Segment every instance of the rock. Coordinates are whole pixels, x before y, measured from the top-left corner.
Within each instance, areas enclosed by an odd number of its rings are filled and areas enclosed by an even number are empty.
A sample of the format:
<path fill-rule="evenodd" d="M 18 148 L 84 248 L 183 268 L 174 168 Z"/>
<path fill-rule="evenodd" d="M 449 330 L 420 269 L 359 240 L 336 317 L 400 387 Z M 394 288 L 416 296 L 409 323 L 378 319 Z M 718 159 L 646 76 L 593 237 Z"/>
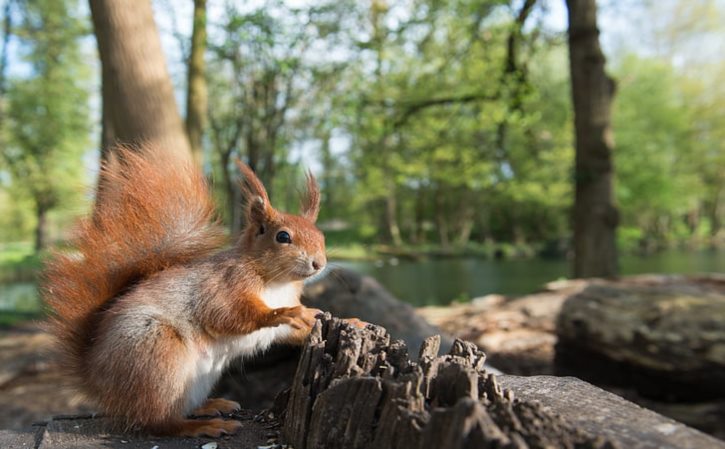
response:
<path fill-rule="evenodd" d="M 725 279 L 709 278 L 708 282 L 692 282 L 680 277 L 640 277 L 636 283 L 599 281 L 590 283 L 586 288 L 566 300 L 557 321 L 556 369 L 559 374 L 573 373 L 589 380 L 611 384 L 632 386 L 643 396 L 670 401 L 695 401 L 725 398 Z"/>
<path fill-rule="evenodd" d="M 386 328 L 393 338 L 404 340 L 410 348 L 419 348 L 425 338 L 434 335 L 441 334 L 441 330 L 434 326 L 417 314 L 412 306 L 396 298 L 374 279 L 351 270 L 334 268 L 323 278 L 306 286 L 303 301 L 305 305 L 318 308 L 338 317 L 354 317 Z M 442 334 L 442 346 L 448 349 L 454 340 L 448 335 Z"/>

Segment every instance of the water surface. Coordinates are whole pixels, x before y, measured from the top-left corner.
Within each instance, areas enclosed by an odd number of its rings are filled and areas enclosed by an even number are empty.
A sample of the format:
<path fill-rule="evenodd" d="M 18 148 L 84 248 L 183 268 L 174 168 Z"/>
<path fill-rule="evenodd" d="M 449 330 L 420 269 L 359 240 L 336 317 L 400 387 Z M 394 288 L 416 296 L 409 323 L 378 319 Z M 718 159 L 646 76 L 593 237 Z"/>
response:
<path fill-rule="evenodd" d="M 508 260 L 489 260 L 476 258 L 462 259 L 435 259 L 419 261 L 399 260 L 393 258 L 374 262 L 332 261 L 336 265 L 351 268 L 376 278 L 397 297 L 415 305 L 448 304 L 453 301 L 462 301 L 492 293 L 508 295 L 521 295 L 536 291 L 549 281 L 566 278 L 570 270 L 570 262 L 566 260 L 532 259 Z M 623 275 L 651 273 L 682 274 L 725 272 L 725 253 L 714 251 L 691 252 L 677 251 L 668 251 L 645 257 L 623 256 L 620 260 L 620 267 Z"/>

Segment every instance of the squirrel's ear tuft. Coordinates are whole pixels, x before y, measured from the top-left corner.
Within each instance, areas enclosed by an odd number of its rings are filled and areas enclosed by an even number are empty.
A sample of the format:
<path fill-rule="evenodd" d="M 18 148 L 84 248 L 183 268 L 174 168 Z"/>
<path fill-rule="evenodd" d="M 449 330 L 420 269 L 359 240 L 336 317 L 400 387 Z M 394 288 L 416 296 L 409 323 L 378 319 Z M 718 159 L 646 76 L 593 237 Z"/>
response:
<path fill-rule="evenodd" d="M 260 196 L 256 195 L 249 199 L 248 213 L 248 217 L 251 222 L 257 224 L 262 224 L 269 221 L 270 216 L 269 207 L 268 203 Z"/>
<path fill-rule="evenodd" d="M 312 222 L 316 222 L 319 213 L 320 205 L 320 190 L 315 178 L 309 170 L 306 175 L 306 195 L 303 196 L 301 204 L 301 212 L 303 216 Z"/>
<path fill-rule="evenodd" d="M 262 223 L 271 219 L 274 214 L 274 210 L 271 205 L 265 188 L 261 181 L 249 166 L 236 159 L 235 161 L 243 176 L 243 179 L 240 184 L 248 205 L 248 209 L 249 219 L 256 223 Z"/>

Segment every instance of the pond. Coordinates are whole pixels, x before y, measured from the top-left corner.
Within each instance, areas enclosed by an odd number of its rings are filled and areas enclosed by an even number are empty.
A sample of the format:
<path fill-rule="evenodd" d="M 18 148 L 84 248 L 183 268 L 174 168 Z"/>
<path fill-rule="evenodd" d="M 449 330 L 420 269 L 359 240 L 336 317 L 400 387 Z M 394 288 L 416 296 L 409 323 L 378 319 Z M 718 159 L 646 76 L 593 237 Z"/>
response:
<path fill-rule="evenodd" d="M 491 293 L 510 295 L 520 295 L 535 291 L 547 282 L 566 277 L 569 270 L 569 262 L 565 260 L 528 259 L 512 260 L 489 260 L 474 258 L 450 259 L 435 259 L 420 261 L 411 261 L 388 258 L 375 261 L 357 262 L 347 261 L 332 261 L 329 265 L 350 268 L 376 278 L 397 297 L 417 306 L 439 304 L 448 304 L 453 301 L 466 301 L 476 297 Z M 691 252 L 669 251 L 645 257 L 623 256 L 620 261 L 622 274 L 661 273 L 681 273 L 685 274 L 715 272 L 725 272 L 725 253 L 714 251 Z M 12 283 L 0 285 L 0 315 L 18 314 L 22 316 L 39 311 L 36 286 L 31 283 Z"/>
<path fill-rule="evenodd" d="M 435 259 L 420 261 L 398 260 L 394 258 L 373 262 L 333 261 L 334 265 L 350 268 L 374 277 L 397 297 L 417 306 L 449 303 L 453 301 L 467 301 L 473 298 L 492 293 L 508 295 L 520 295 L 534 292 L 550 281 L 565 278 L 570 271 L 570 262 L 566 260 L 532 259 L 502 260 L 491 260 L 476 258 L 452 259 Z M 725 272 L 725 253 L 714 251 L 688 252 L 682 251 L 667 251 L 644 257 L 624 256 L 620 258 L 621 273 L 625 275 L 649 273 L 679 273 L 683 274 Z"/>

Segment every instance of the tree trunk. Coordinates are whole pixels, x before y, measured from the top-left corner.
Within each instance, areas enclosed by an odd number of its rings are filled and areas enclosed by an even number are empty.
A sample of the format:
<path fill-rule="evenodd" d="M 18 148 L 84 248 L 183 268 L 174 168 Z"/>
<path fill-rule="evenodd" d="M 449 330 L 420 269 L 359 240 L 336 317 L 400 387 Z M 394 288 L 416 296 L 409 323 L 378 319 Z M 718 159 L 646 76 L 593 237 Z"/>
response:
<path fill-rule="evenodd" d="M 47 225 L 48 227 L 47 219 L 47 215 L 49 208 L 45 205 L 39 202 L 36 205 L 36 213 L 37 221 L 35 233 L 35 252 L 37 253 L 43 250 L 47 247 Z"/>
<path fill-rule="evenodd" d="M 710 235 L 712 238 L 711 244 L 714 245 L 717 237 L 722 227 L 721 218 L 722 210 L 721 212 L 722 202 L 720 199 L 722 195 L 722 190 L 721 188 L 717 190 L 714 198 L 710 204 L 706 205 L 707 212 L 710 223 Z"/>
<path fill-rule="evenodd" d="M 391 181 L 388 192 L 385 198 L 386 212 L 385 216 L 388 229 L 392 242 L 394 246 L 402 246 L 403 242 L 400 231 L 397 219 L 397 200 L 394 185 Z"/>
<path fill-rule="evenodd" d="M 116 141 L 116 137 L 112 121 L 112 110 L 114 106 L 112 102 L 104 100 L 107 98 L 111 98 L 113 94 L 109 90 L 109 80 L 107 79 L 109 75 L 103 71 L 101 83 L 102 95 L 102 112 L 101 123 L 102 127 L 101 132 L 101 146 L 100 150 L 101 160 L 105 161 L 111 148 Z"/>
<path fill-rule="evenodd" d="M 227 206 L 229 214 L 229 229 L 232 236 L 240 235 L 243 225 L 243 203 L 239 186 L 230 164 L 232 151 L 228 151 L 221 155 L 222 176 L 226 193 L 227 202 Z"/>
<path fill-rule="evenodd" d="M 202 166 L 203 160 L 202 141 L 205 123 L 208 99 L 205 72 L 205 61 L 204 57 L 206 46 L 206 0 L 194 0 L 194 13 L 191 51 L 188 66 L 188 74 L 186 120 L 186 128 L 193 157 L 198 166 Z"/>
<path fill-rule="evenodd" d="M 471 234 L 473 229 L 475 214 L 472 195 L 470 191 L 467 190 L 462 193 L 462 204 L 459 206 L 460 210 L 458 228 L 458 235 L 457 242 L 458 246 L 464 248 L 469 243 Z"/>
<path fill-rule="evenodd" d="M 447 217 L 444 206 L 444 196 L 441 188 L 437 187 L 435 195 L 435 214 L 440 244 L 443 249 L 449 249 L 450 245 L 449 234 L 449 229 Z"/>
<path fill-rule="evenodd" d="M 322 210 L 330 212 L 334 211 L 335 201 L 337 198 L 336 191 L 336 179 L 335 161 L 331 151 L 331 132 L 325 129 L 320 136 L 321 142 L 321 146 L 320 151 L 323 170 L 321 179 L 322 183 L 322 197 L 323 205 Z"/>
<path fill-rule="evenodd" d="M 103 102 L 111 107 L 104 108 L 113 130 L 113 134 L 117 142 L 134 144 L 144 142 L 159 145 L 186 157 L 190 156 L 190 147 L 176 103 L 149 0 L 132 0 L 121 2 L 110 0 L 89 0 L 102 67 Z"/>
<path fill-rule="evenodd" d="M 574 277 L 611 277 L 617 274 L 617 256 L 615 233 L 618 222 L 618 212 L 613 203 L 612 181 L 613 173 L 612 153 L 613 141 L 610 125 L 610 110 L 615 88 L 614 81 L 604 72 L 605 59 L 599 44 L 596 18 L 597 6 L 595 0 L 567 0 L 569 19 L 569 42 L 572 95 L 574 108 L 576 144 L 574 224 Z"/>

